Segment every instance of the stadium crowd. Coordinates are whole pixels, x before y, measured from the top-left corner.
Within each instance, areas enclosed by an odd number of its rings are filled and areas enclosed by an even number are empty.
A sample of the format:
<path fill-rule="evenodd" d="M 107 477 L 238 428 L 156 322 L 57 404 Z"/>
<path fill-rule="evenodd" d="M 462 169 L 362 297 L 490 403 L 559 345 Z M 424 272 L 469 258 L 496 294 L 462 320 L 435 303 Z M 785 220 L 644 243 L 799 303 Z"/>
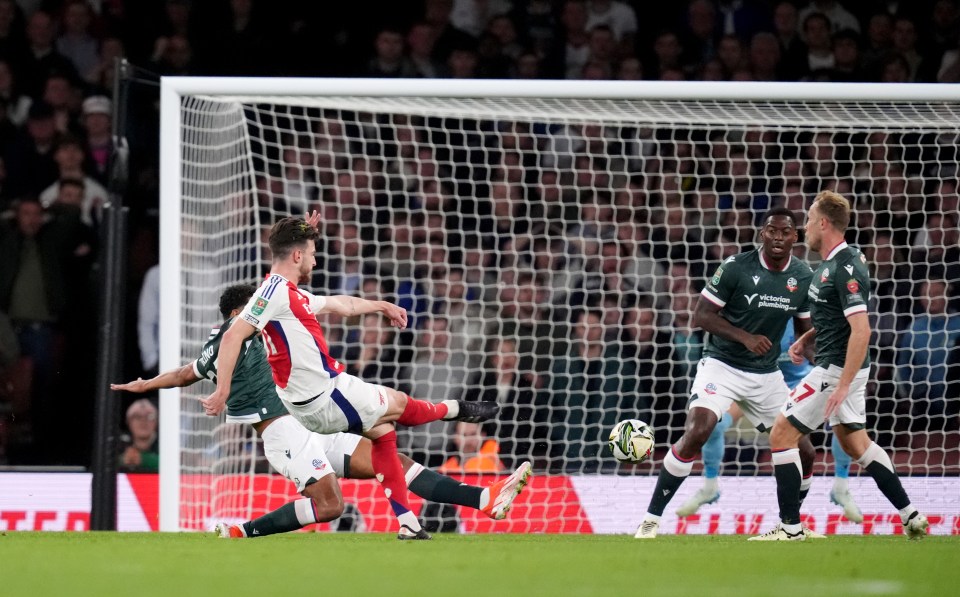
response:
<path fill-rule="evenodd" d="M 316 207 L 325 213 L 314 291 L 393 298 L 411 311 L 411 329 L 396 334 L 372 322 L 330 322 L 328 341 L 349 368 L 366 379 L 389 381 L 426 400 L 484 397 L 504 404 L 502 419 L 481 428 L 464 424 L 404 435 L 402 448 L 433 465 L 509 467 L 529 457 L 540 469 L 586 471 L 604 467 L 599 438 L 620 418 L 637 415 L 653 423 L 664 446 L 678 437 L 689 383 L 703 346 L 702 332 L 691 327 L 690 311 L 707 276 L 723 259 L 753 245 L 759 216 L 774 204 L 802 212 L 817 191 L 831 187 L 853 200 L 856 217 L 852 242 L 863 247 L 874 268 L 872 420 L 879 442 L 925 459 L 957 440 L 960 322 L 954 297 L 960 276 L 960 236 L 955 137 L 897 131 L 814 133 L 767 129 L 704 130 L 376 116 L 320 111 L 257 165 L 261 223 Z M 225 0 L 0 0 L 0 207 L 6 217 L 0 232 L 0 359 L 6 370 L 0 393 L 0 464 L 90 464 L 99 287 L 96 268 L 100 208 L 107 199 L 114 58 L 120 56 L 156 74 L 558 79 L 960 82 L 960 5 L 954 0 L 905 2 L 700 0 L 685 2 L 430 0 L 414 4 Z M 129 110 L 132 173 L 125 200 L 131 212 L 126 372 L 156 372 L 156 284 L 158 185 L 158 107 L 154 88 L 134 85 Z M 742 449 L 740 467 L 754 466 L 754 453 Z M 477 453 L 494 438 L 500 454 Z"/>

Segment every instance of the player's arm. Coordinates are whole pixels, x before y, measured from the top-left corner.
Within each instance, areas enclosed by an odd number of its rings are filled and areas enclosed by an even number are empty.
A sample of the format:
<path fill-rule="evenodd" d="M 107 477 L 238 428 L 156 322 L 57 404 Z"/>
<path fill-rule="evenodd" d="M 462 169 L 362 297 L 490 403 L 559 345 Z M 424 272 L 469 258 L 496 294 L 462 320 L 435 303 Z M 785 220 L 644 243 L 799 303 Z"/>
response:
<path fill-rule="evenodd" d="M 244 341 L 257 332 L 257 328 L 241 318 L 237 318 L 223 335 L 220 345 L 217 366 L 217 389 L 201 402 L 207 415 L 215 416 L 222 412 L 224 408 L 231 389 L 232 378 L 241 350 Z"/>
<path fill-rule="evenodd" d="M 812 363 L 814 359 L 814 341 L 816 333 L 812 325 L 812 321 L 810 317 L 795 317 L 793 319 L 795 334 L 797 338 L 788 350 L 788 354 L 793 364 L 800 365 L 806 360 Z"/>
<path fill-rule="evenodd" d="M 850 326 L 850 334 L 843 369 L 836 387 L 828 400 L 826 407 L 826 417 L 830 416 L 846 398 L 851 383 L 861 368 L 867 353 L 871 334 L 868 317 L 866 311 L 860 311 L 847 316 L 847 321 Z"/>
<path fill-rule="evenodd" d="M 382 313 L 390 322 L 392 326 L 402 329 L 407 326 L 407 314 L 404 309 L 386 301 L 373 301 L 349 295 L 335 295 L 324 297 L 314 297 L 312 304 L 313 309 L 316 314 L 332 313 L 344 317 L 351 317 L 374 313 Z"/>
<path fill-rule="evenodd" d="M 141 378 L 127 383 L 110 385 L 111 390 L 120 391 L 126 391 L 134 393 L 144 393 L 159 389 L 188 386 L 193 384 L 202 379 L 196 375 L 193 363 L 189 363 L 181 367 L 164 372 L 150 379 L 146 380 Z"/>
<path fill-rule="evenodd" d="M 741 343 L 754 354 L 762 355 L 768 352 L 773 346 L 772 341 L 765 336 L 752 334 L 732 324 L 719 314 L 722 307 L 706 299 L 701 293 L 694 312 L 693 325 L 701 328 L 710 333 L 735 342 Z"/>

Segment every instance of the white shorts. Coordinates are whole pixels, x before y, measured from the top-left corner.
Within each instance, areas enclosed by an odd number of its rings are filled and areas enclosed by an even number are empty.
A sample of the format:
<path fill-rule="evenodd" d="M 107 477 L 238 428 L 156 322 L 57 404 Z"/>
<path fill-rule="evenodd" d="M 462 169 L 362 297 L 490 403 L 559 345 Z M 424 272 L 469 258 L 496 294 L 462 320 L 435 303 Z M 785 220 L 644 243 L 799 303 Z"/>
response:
<path fill-rule="evenodd" d="M 769 431 L 788 396 L 789 390 L 779 369 L 770 373 L 753 373 L 743 371 L 712 357 L 705 357 L 699 363 L 697 373 L 693 382 L 691 394 L 693 398 L 688 406 L 688 410 L 696 407 L 707 408 L 713 411 L 719 419 L 730 407 L 732 403 L 736 402 L 747 418 L 759 431 Z"/>
<path fill-rule="evenodd" d="M 813 368 L 792 391 L 787 402 L 783 405 L 782 412 L 799 431 L 809 433 L 821 427 L 825 419 L 826 403 L 840 379 L 842 368 L 831 364 L 827 369 L 818 366 Z M 846 398 L 829 420 L 831 426 L 842 424 L 853 430 L 863 429 L 866 423 L 865 408 L 865 391 L 869 376 L 869 367 L 859 370 L 851 384 Z"/>
<path fill-rule="evenodd" d="M 362 438 L 357 435 L 342 433 L 323 435 L 310 432 L 291 416 L 281 416 L 272 422 L 263 432 L 262 437 L 265 455 L 273 468 L 296 485 L 298 492 L 302 492 L 310 483 L 330 474 L 343 478 L 345 457 L 352 455 Z"/>
<path fill-rule="evenodd" d="M 388 409 L 387 389 L 383 386 L 369 383 L 346 373 L 341 373 L 332 379 L 326 387 L 317 388 L 318 394 L 312 398 L 300 402 L 296 401 L 291 402 L 281 395 L 281 399 L 289 412 L 307 429 L 316 433 L 327 434 L 342 432 L 359 434 L 373 427 Z"/>

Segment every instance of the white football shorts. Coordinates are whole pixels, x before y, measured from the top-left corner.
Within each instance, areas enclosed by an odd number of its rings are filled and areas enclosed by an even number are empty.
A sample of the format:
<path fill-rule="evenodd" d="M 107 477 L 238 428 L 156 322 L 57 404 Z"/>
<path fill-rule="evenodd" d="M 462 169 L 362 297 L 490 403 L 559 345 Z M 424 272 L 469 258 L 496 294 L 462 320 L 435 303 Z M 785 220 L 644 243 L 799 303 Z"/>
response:
<path fill-rule="evenodd" d="M 826 403 L 840 379 L 842 368 L 835 365 L 830 365 L 825 369 L 819 366 L 813 368 L 792 391 L 781 411 L 796 428 L 805 433 L 809 433 L 821 427 L 825 419 Z M 865 393 L 870 371 L 869 367 L 860 370 L 853 379 L 847 396 L 830 418 L 829 422 L 831 426 L 842 424 L 853 430 L 863 429 L 866 423 L 865 406 Z"/>
<path fill-rule="evenodd" d="M 369 383 L 346 373 L 341 373 L 332 379 L 328 385 L 317 388 L 318 394 L 311 398 L 300 401 L 288 401 L 281 393 L 281 398 L 288 411 L 308 430 L 324 434 L 343 432 L 359 434 L 373 427 L 388 409 L 387 391 L 384 386 Z"/>
<path fill-rule="evenodd" d="M 282 416 L 273 421 L 263 432 L 262 437 L 265 455 L 273 468 L 296 485 L 298 492 L 302 492 L 312 479 L 318 480 L 327 475 L 334 474 L 341 479 L 344 475 L 344 458 L 353 454 L 362 438 L 358 435 L 342 433 L 323 435 L 311 432 L 302 426 L 297 420 L 290 416 Z"/>
<path fill-rule="evenodd" d="M 789 390 L 779 369 L 770 373 L 754 373 L 743 371 L 712 357 L 706 357 L 700 360 L 691 391 L 692 399 L 688 406 L 688 410 L 697 407 L 711 409 L 720 419 L 730 407 L 732 403 L 736 402 L 747 418 L 759 431 L 769 431 L 788 396 Z"/>

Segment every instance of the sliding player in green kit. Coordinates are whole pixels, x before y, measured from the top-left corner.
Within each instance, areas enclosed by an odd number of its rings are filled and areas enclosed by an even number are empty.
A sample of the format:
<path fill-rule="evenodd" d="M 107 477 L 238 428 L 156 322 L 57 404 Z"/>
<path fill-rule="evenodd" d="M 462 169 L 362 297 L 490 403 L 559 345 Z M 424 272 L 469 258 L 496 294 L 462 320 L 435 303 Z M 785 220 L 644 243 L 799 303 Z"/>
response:
<path fill-rule="evenodd" d="M 371 441 L 358 435 L 343 433 L 324 435 L 310 432 L 288 413 L 277 395 L 261 338 L 258 334 L 245 342 L 235 370 L 227 405 L 227 421 L 250 424 L 263 440 L 265 455 L 274 469 L 293 482 L 304 498 L 289 503 L 254 520 L 238 525 L 218 524 L 216 531 L 221 538 L 258 537 L 297 530 L 309 524 L 334 520 L 342 514 L 345 505 L 336 478 L 370 479 L 375 477 L 371 461 Z M 530 476 L 530 463 L 524 463 L 511 475 L 485 488 L 466 485 L 424 467 L 405 456 L 400 455 L 409 490 L 424 499 L 474 508 L 497 520 L 505 518 L 515 498 L 522 490 Z M 148 380 L 139 379 L 125 384 L 111 384 L 111 389 L 141 393 L 163 388 L 184 387 L 206 378 L 215 381 L 220 342 L 225 332 L 256 290 L 256 285 L 240 284 L 228 288 L 221 296 L 219 307 L 225 323 L 213 330 L 198 359 L 179 368 L 168 371 Z"/>

